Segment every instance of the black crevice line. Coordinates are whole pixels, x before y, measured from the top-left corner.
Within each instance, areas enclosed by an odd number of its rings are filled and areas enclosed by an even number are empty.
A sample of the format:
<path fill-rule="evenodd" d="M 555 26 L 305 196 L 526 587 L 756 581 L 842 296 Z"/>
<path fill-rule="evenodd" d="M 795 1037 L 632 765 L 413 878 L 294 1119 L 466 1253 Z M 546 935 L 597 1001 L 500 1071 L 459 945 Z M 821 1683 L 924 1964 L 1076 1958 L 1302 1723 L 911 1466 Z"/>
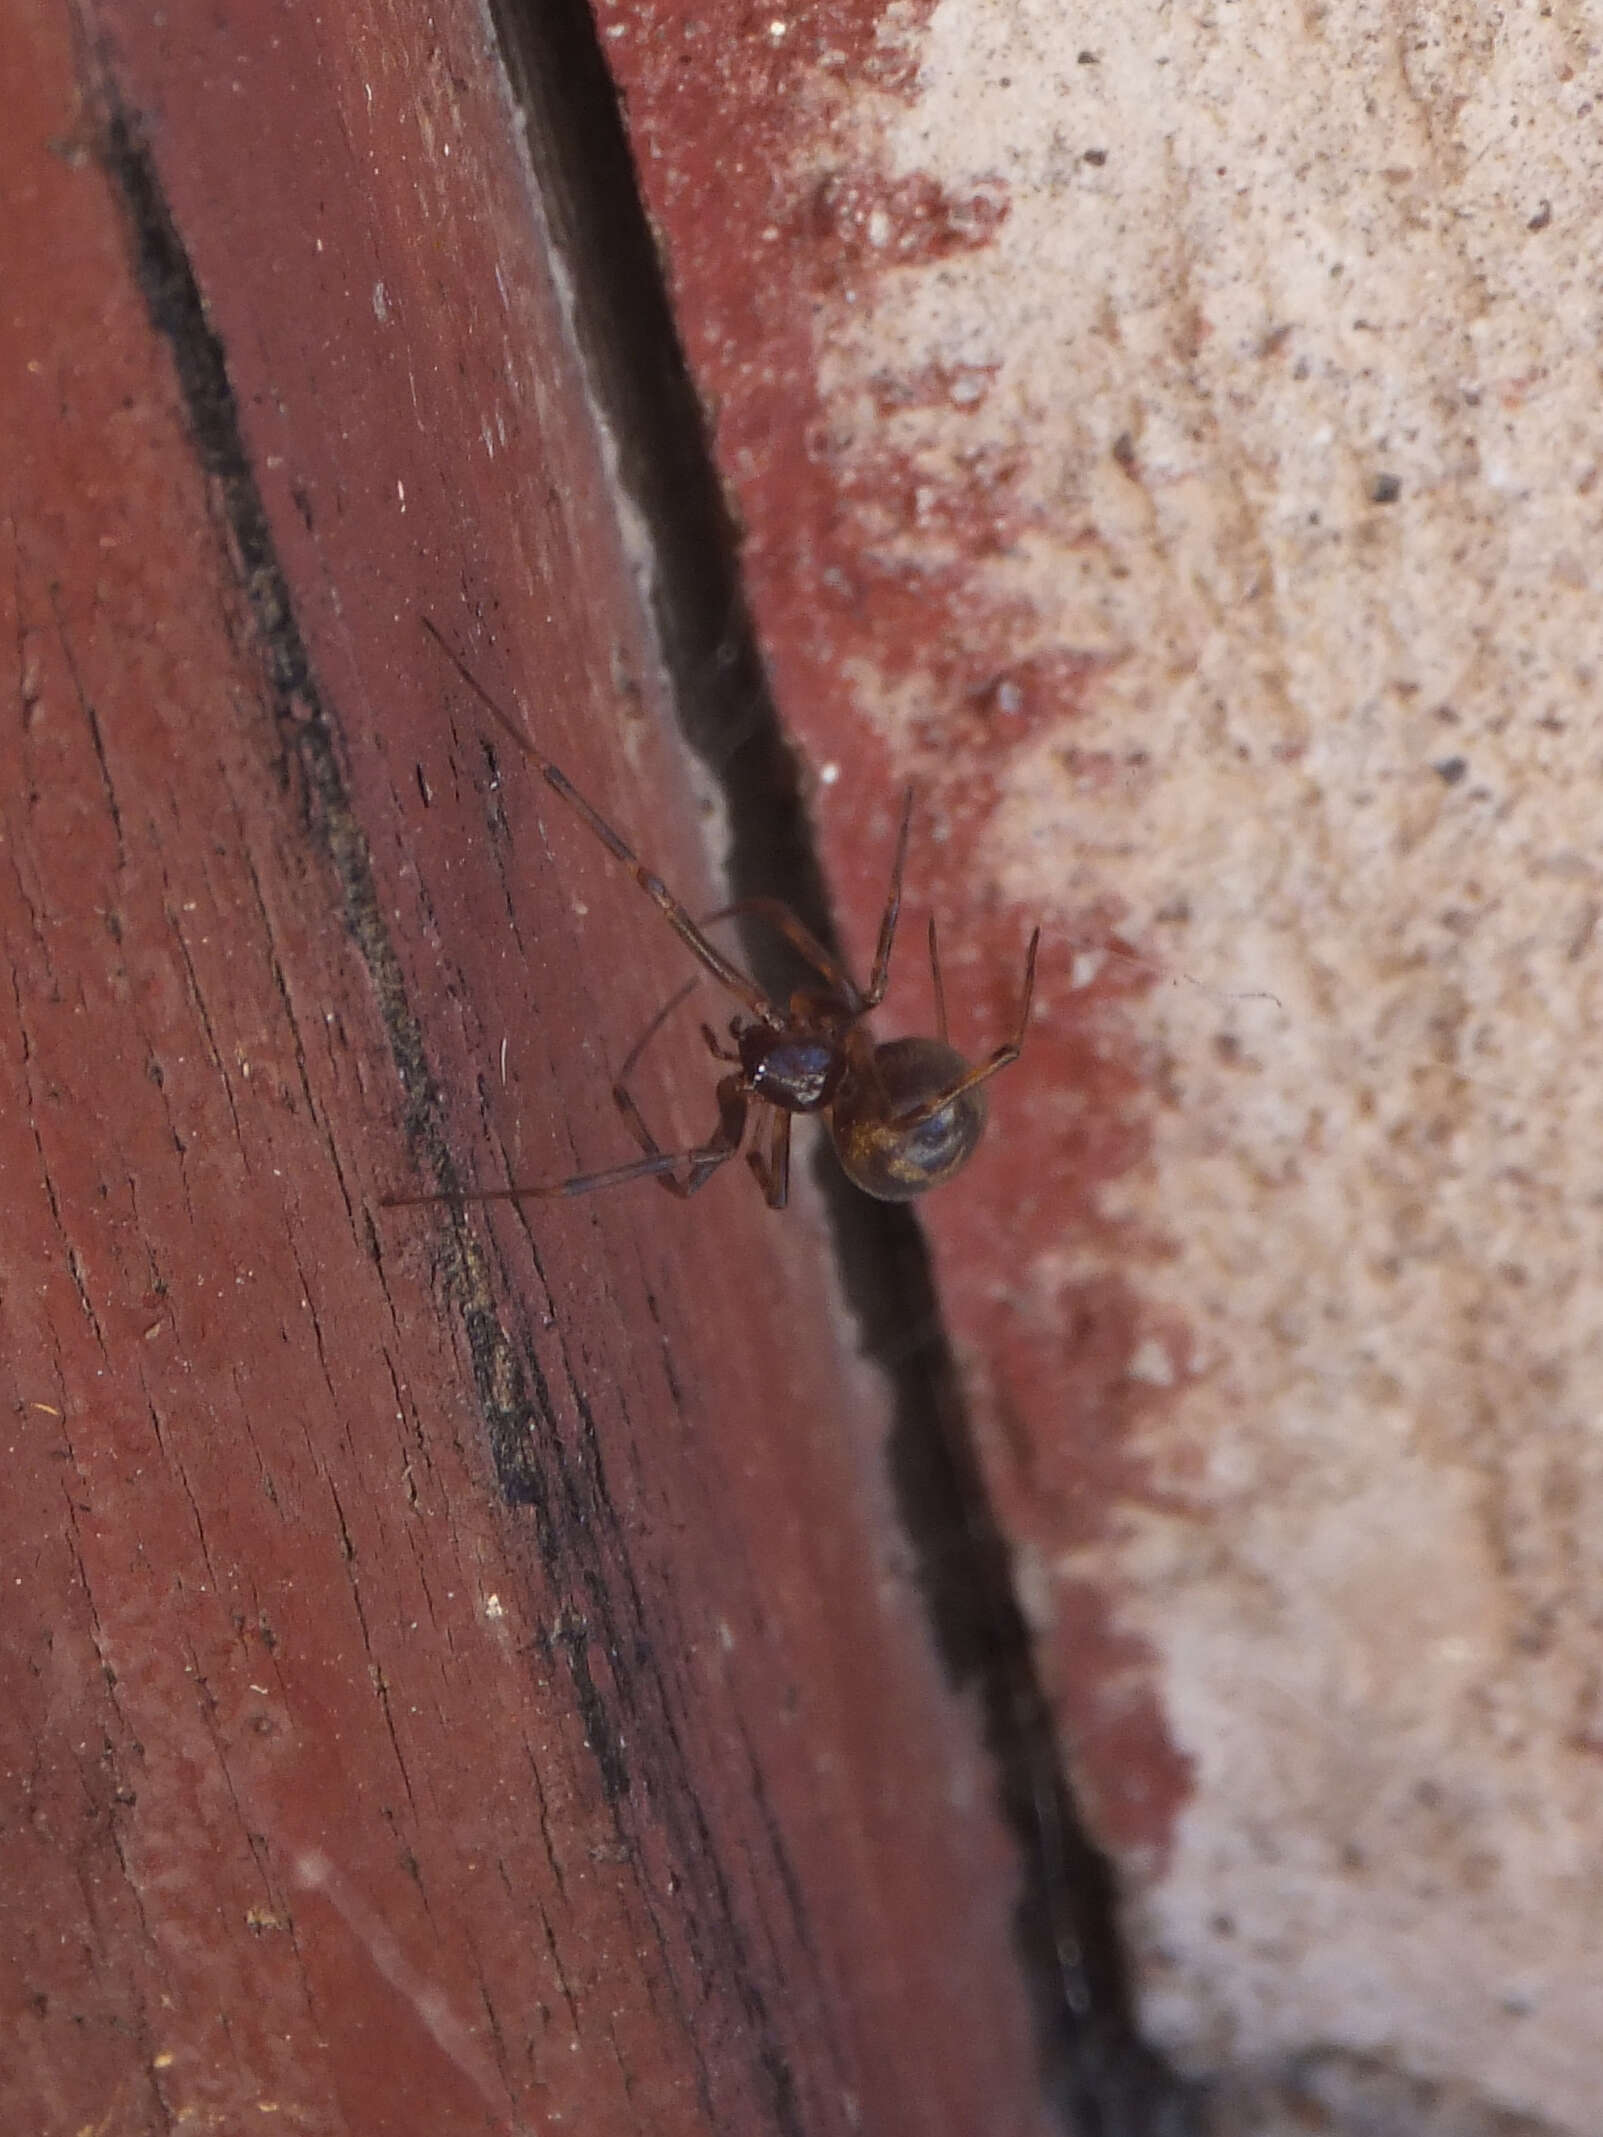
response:
<path fill-rule="evenodd" d="M 213 488 L 245 593 L 286 763 L 299 772 L 301 810 L 310 841 L 329 858 L 340 891 L 343 916 L 370 977 L 404 1097 L 404 1131 L 423 1168 L 446 1190 L 456 1178 L 444 1132 L 442 1104 L 377 893 L 366 840 L 354 813 L 339 758 L 240 429 L 223 346 L 209 322 L 194 274 L 138 126 L 105 75 L 95 84 L 101 109 L 100 155 L 125 208 L 138 280 L 153 323 L 169 343 L 195 448 Z M 462 1314 L 501 1493 L 510 1506 L 532 1509 L 539 1553 L 558 1579 L 565 1559 L 560 1530 L 550 1511 L 555 1493 L 547 1451 L 559 1443 L 559 1426 L 547 1389 L 529 1373 L 501 1324 L 480 1252 L 464 1223 L 437 1234 L 445 1287 Z"/>
<path fill-rule="evenodd" d="M 254 624 L 256 653 L 266 669 L 272 714 L 289 763 L 299 767 L 306 828 L 334 863 L 348 926 L 378 991 L 385 1028 L 406 1096 L 408 1133 L 432 1163 L 448 1169 L 451 1159 L 440 1132 L 439 1096 L 429 1073 L 420 1030 L 406 996 L 400 965 L 384 923 L 364 836 L 354 816 L 335 744 L 242 435 L 223 345 L 210 324 L 185 246 L 171 215 L 140 127 L 106 74 L 94 83 L 101 108 L 100 155 L 125 210 L 136 278 L 153 324 L 169 345 L 194 446 L 211 484 Z"/>
<path fill-rule="evenodd" d="M 209 479 L 245 594 L 290 782 L 298 770 L 300 803 L 309 842 L 328 857 L 338 884 L 345 921 L 370 975 L 404 1096 L 404 1128 L 419 1164 L 444 1192 L 456 1185 L 441 1101 L 377 893 L 366 840 L 352 808 L 334 732 L 321 697 L 242 434 L 223 345 L 210 323 L 186 248 L 165 199 L 148 145 L 107 69 L 91 81 L 100 116 L 99 155 L 125 210 L 136 276 L 153 323 L 170 347 L 195 449 Z M 525 1510 L 555 1594 L 568 1599 L 556 1633 L 621 1842 L 633 1846 L 623 1818 L 630 1782 L 621 1742 L 649 1687 L 618 1658 L 639 1653 L 656 1680 L 636 1608 L 633 1628 L 617 1623 L 596 1564 L 595 1515 L 616 1535 L 619 1524 L 602 1476 L 587 1464 L 588 1503 L 567 1458 L 553 1398 L 529 1345 L 519 1345 L 506 1331 L 475 1235 L 460 1214 L 436 1233 L 440 1274 L 464 1325 L 499 1488 L 508 1508 Z M 681 1773 L 666 1828 L 681 1859 L 710 1865 L 704 1908 L 712 1953 L 692 1958 L 703 1982 L 716 1970 L 732 1987 L 750 2024 L 780 2137 L 802 2137 L 795 2079 L 778 2044 L 722 1863 L 708 1848 L 661 1690 L 655 1700 Z M 699 2034 L 687 2007 L 683 2037 L 698 2052 Z M 702 1925 L 692 1916 L 678 1925 L 692 1944 Z"/>
<path fill-rule="evenodd" d="M 284 753 L 286 785 L 298 771 L 300 804 L 307 835 L 333 866 L 345 922 L 370 977 L 402 1092 L 405 1134 L 422 1167 L 444 1191 L 457 1184 L 440 1098 L 377 892 L 367 842 L 352 807 L 335 737 L 312 668 L 240 426 L 223 344 L 210 323 L 187 251 L 162 191 L 149 148 L 107 69 L 92 80 L 100 112 L 99 155 L 125 210 L 135 274 L 153 324 L 169 345 L 195 450 L 210 481 L 248 606 L 257 656 L 265 670 L 270 708 Z M 508 1504 L 545 1508 L 551 1490 L 538 1450 L 554 1443 L 559 1428 L 542 1386 L 531 1386 L 522 1359 L 501 1325 L 479 1247 L 461 1220 L 437 1234 L 445 1287 L 462 1313 L 501 1490 Z M 548 1565 L 561 1559 L 549 1521 L 537 1521 L 539 1547 Z"/>
<path fill-rule="evenodd" d="M 95 83 L 101 108 L 101 157 L 125 207 L 137 277 L 152 321 L 170 347 L 195 448 L 211 483 L 245 594 L 287 767 L 298 769 L 301 808 L 309 839 L 329 858 L 339 887 L 344 918 L 373 985 L 402 1092 L 404 1130 L 421 1168 L 446 1192 L 456 1184 L 455 1166 L 445 1135 L 442 1103 L 377 893 L 367 843 L 351 804 L 335 736 L 316 682 L 240 427 L 223 345 L 210 324 L 185 246 L 172 218 L 140 128 L 106 75 Z M 563 1526 L 552 1510 L 563 1485 L 544 1452 L 560 1443 L 560 1421 L 542 1374 L 506 1334 L 476 1237 L 461 1219 L 437 1233 L 445 1288 L 462 1314 L 501 1495 L 508 1505 L 531 1511 L 541 1558 L 555 1572 L 564 1564 Z"/>
<path fill-rule="evenodd" d="M 1110 1867 L 1086 1837 L 1062 1763 L 1005 1542 L 989 1501 L 919 1226 L 908 1211 L 867 1201 L 824 1159 L 837 1255 L 865 1345 L 893 1387 L 892 1472 L 939 1650 L 952 1682 L 978 1690 L 1001 1808 L 1019 1846 L 1024 1875 L 1015 1932 L 1035 2011 L 1046 2090 L 1072 2137 L 1186 2137 L 1200 2126 L 1201 2102 L 1136 2032 Z M 801 798 L 796 767 L 770 697 L 739 578 L 737 534 L 720 490 L 702 413 L 681 350 L 612 85 L 586 0 L 490 0 L 509 73 L 530 120 L 527 137 L 544 208 L 569 269 L 587 374 L 619 450 L 622 476 L 653 534 L 658 630 L 686 737 L 724 787 L 731 827 L 731 895 L 780 897 L 832 949 L 839 944 Z M 767 985 L 787 987 L 766 935 L 747 946 Z"/>
<path fill-rule="evenodd" d="M 100 155 L 125 208 L 137 278 L 154 325 L 170 346 L 194 445 L 211 484 L 244 590 L 286 765 L 298 769 L 301 807 L 308 839 L 329 858 L 339 889 L 344 919 L 370 977 L 402 1090 L 405 1133 L 420 1165 L 444 1191 L 456 1184 L 440 1098 L 377 893 L 365 837 L 354 814 L 337 750 L 241 432 L 223 345 L 213 328 L 139 126 L 104 74 L 96 84 L 102 114 Z M 501 1497 L 532 1520 L 537 1551 L 556 1589 L 596 1586 L 567 1544 L 584 1527 L 562 1519 L 561 1500 L 573 1487 L 560 1459 L 561 1431 L 553 1400 L 536 1363 L 507 1335 L 480 1248 L 461 1215 L 435 1232 L 443 1284 L 462 1318 Z M 575 1677 L 609 1802 L 622 1793 L 606 1749 L 619 1736 L 585 1672 Z"/>

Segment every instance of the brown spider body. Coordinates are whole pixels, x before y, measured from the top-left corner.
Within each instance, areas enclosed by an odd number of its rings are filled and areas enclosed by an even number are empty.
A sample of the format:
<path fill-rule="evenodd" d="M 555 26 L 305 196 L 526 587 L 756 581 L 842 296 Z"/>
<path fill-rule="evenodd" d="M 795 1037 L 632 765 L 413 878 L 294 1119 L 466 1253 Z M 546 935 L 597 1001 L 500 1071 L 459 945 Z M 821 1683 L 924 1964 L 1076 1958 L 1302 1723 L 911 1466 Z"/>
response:
<path fill-rule="evenodd" d="M 972 1084 L 949 1096 L 971 1071 L 964 1057 L 942 1040 L 906 1036 L 871 1049 L 871 1058 L 856 1074 L 849 1068 L 831 1104 L 830 1131 L 843 1169 L 859 1188 L 880 1200 L 906 1201 L 951 1177 L 967 1162 L 981 1139 L 989 1113 L 984 1089 Z"/>
<path fill-rule="evenodd" d="M 1039 929 L 1030 937 L 1019 1015 L 1012 1036 L 975 1066 L 949 1045 L 935 924 L 931 919 L 928 940 L 940 1035 L 874 1044 L 864 1021 L 886 994 L 911 822 L 912 791 L 907 794 L 869 985 L 860 989 L 837 957 L 782 902 L 762 897 L 747 898 L 700 923 L 486 691 L 431 622 L 423 623 L 472 691 L 543 777 L 652 900 L 698 962 L 745 1010 L 730 1023 L 731 1051 L 703 1024 L 702 1036 L 713 1057 L 732 1066 L 717 1086 L 718 1122 L 703 1143 L 668 1152 L 658 1147 L 629 1089 L 629 1076 L 650 1038 L 690 989 L 681 989 L 632 1048 L 613 1086 L 614 1101 L 640 1147 L 641 1157 L 566 1180 L 468 1192 L 433 1192 L 386 1197 L 386 1205 L 524 1200 L 577 1195 L 647 1177 L 678 1197 L 689 1197 L 745 1145 L 753 1107 L 760 1115 L 746 1158 L 771 1208 L 784 1208 L 788 1193 L 791 1117 L 824 1115 L 843 1169 L 858 1188 L 878 1199 L 902 1202 L 953 1176 L 975 1151 L 987 1119 L 984 1084 L 1021 1052 L 1033 995 Z M 715 945 L 705 927 L 741 912 L 765 916 L 825 984 L 798 992 L 781 1007 Z"/>
<path fill-rule="evenodd" d="M 848 1066 L 839 1035 L 822 1027 L 822 1020 L 799 1020 L 793 1003 L 791 1020 L 780 1031 L 760 1022 L 741 1024 L 734 1042 L 751 1096 L 792 1113 L 816 1113 L 830 1106 Z M 805 996 L 796 998 L 811 1005 L 819 998 Z"/>

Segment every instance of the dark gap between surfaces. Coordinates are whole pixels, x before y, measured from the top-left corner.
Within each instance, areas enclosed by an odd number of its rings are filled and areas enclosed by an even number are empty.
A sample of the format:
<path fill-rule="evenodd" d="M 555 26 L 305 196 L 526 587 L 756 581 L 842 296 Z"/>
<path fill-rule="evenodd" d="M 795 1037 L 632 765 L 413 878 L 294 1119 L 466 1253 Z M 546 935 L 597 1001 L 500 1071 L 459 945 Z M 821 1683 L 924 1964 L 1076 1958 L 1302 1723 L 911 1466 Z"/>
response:
<path fill-rule="evenodd" d="M 889 1453 L 900 1511 L 913 1540 L 937 1646 L 952 1682 L 979 1690 L 1001 1807 L 1024 1860 L 1016 1937 L 1032 1995 L 1048 2093 L 1073 2137 L 1187 2137 L 1198 2125 L 1197 2098 L 1136 2035 L 1109 1866 L 1084 1835 L 1061 1764 L 1006 1546 L 988 1501 L 919 1226 L 909 1212 L 863 1198 L 826 1156 L 827 1199 L 844 1280 L 866 1348 L 891 1381 L 896 1419 Z M 782 898 L 826 944 L 837 946 L 829 901 L 802 807 L 795 765 L 770 698 L 738 577 L 738 540 L 720 492 L 704 424 L 678 341 L 612 86 L 585 0 L 491 0 L 508 67 L 529 119 L 528 142 L 555 239 L 569 266 L 585 363 L 621 452 L 623 478 L 651 528 L 659 577 L 656 619 L 688 739 L 721 782 L 729 802 L 731 894 Z M 760 971 L 772 952 L 766 941 L 749 946 Z"/>

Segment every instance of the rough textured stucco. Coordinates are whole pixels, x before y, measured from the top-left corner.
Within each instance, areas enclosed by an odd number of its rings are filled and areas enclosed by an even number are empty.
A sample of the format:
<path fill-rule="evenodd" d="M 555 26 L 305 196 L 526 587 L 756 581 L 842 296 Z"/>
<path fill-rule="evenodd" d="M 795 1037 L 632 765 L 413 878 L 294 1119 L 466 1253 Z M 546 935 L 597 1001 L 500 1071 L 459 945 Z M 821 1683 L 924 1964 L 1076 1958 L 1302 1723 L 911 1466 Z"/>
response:
<path fill-rule="evenodd" d="M 1581 2130 L 1595 2129 L 1602 1960 L 1603 1107 L 1591 1066 L 1599 1017 L 1599 328 L 1601 55 L 1584 16 L 1388 9 L 1104 9 L 1046 0 L 770 12 L 733 28 L 626 1 L 599 10 L 733 500 L 782 705 L 821 775 L 817 812 L 862 942 L 872 923 L 889 793 L 911 773 L 925 795 L 914 879 L 940 905 L 968 1030 L 997 1028 L 1031 918 L 1049 930 L 1033 1052 L 997 1097 L 997 1147 L 927 1212 L 1077 1772 L 1124 1877 L 1146 2021 L 1191 2066 L 1253 2065 L 1323 2046 Z M 907 975 L 891 1009 L 916 1024 L 928 1011 Z"/>

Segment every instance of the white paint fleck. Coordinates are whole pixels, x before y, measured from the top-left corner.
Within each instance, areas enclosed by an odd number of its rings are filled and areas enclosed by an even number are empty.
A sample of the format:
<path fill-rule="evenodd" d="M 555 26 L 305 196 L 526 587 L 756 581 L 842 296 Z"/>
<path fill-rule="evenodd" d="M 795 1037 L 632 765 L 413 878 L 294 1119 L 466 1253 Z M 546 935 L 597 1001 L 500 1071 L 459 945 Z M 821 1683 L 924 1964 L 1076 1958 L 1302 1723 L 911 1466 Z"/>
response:
<path fill-rule="evenodd" d="M 1167 1348 L 1157 1338 L 1147 1337 L 1139 1342 L 1131 1356 L 1127 1369 L 1127 1378 L 1132 1381 L 1156 1387 L 1166 1388 L 1174 1385 L 1177 1377 L 1173 1360 Z"/>

